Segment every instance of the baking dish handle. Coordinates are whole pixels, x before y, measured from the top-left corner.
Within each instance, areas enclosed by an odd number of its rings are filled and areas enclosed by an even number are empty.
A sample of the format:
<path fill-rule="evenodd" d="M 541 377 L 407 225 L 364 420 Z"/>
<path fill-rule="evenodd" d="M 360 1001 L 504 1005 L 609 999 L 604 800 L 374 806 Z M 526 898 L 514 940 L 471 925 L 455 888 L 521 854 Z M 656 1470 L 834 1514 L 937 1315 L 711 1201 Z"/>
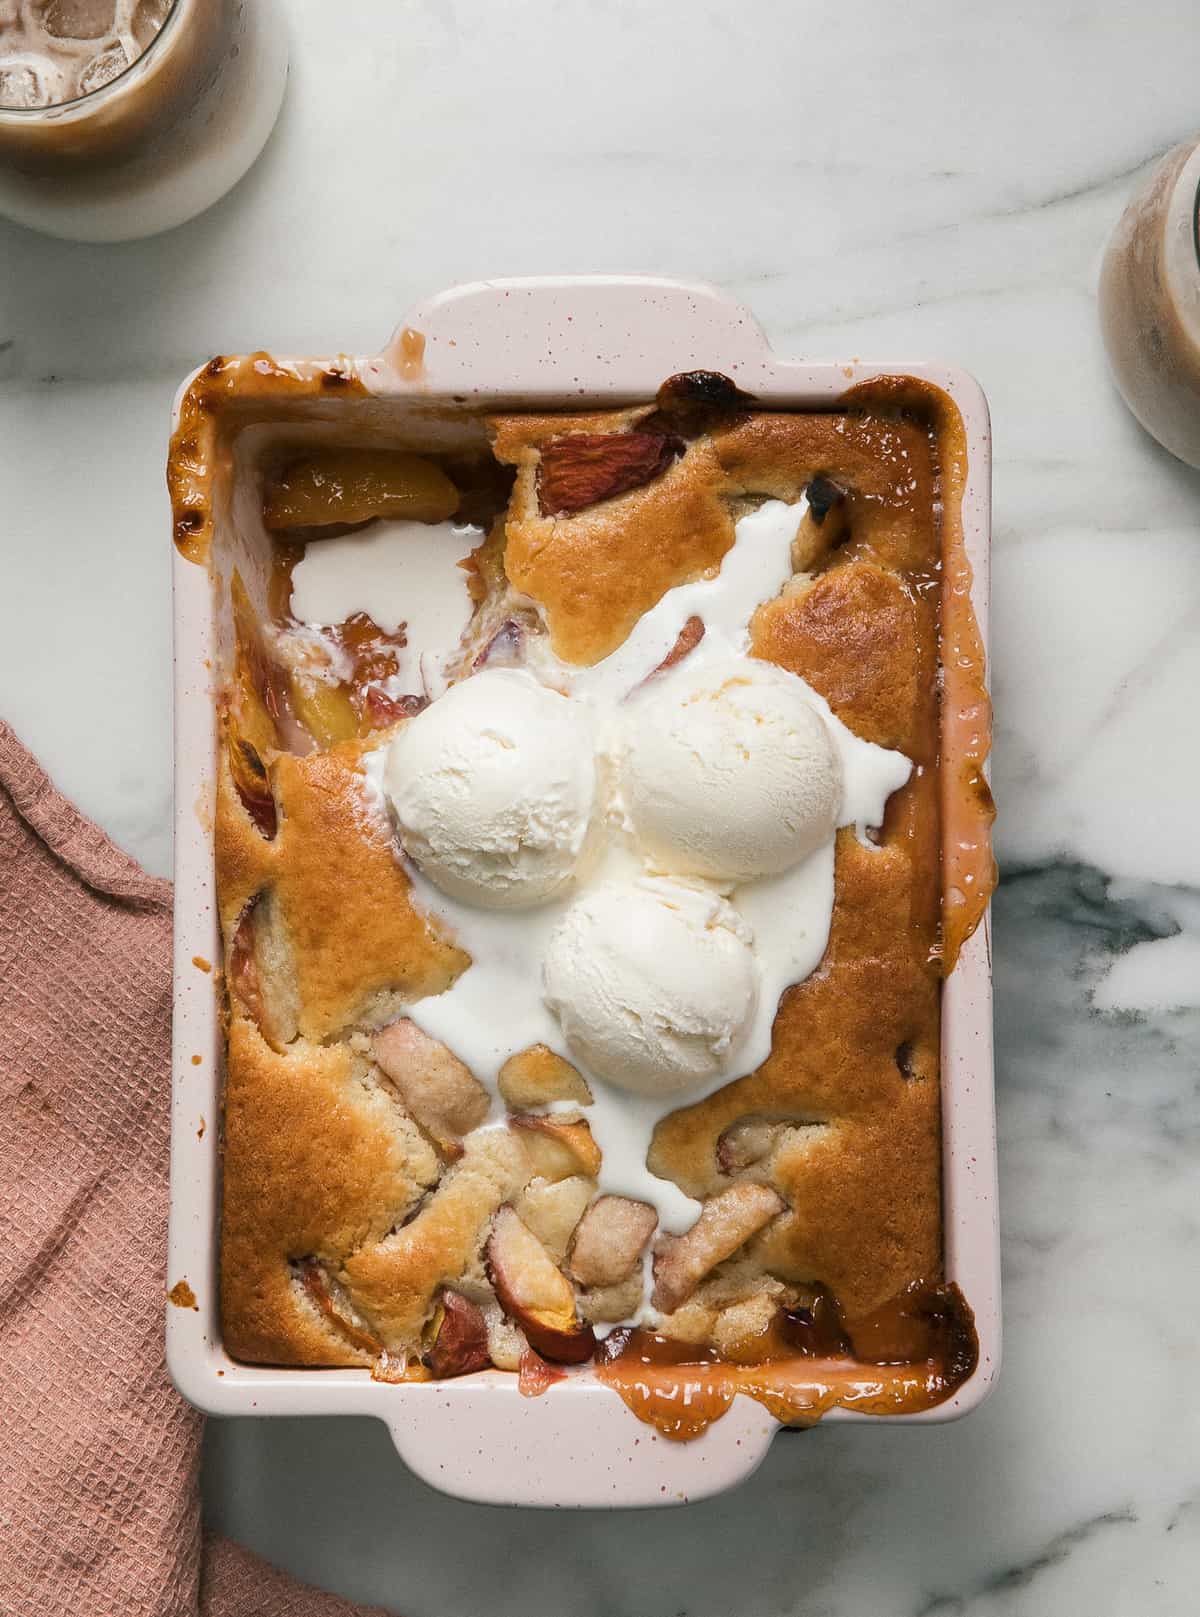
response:
<path fill-rule="evenodd" d="M 769 353 L 764 333 L 746 308 L 713 286 L 656 277 L 596 275 L 518 278 L 471 283 L 449 288 L 411 310 L 380 357 L 365 363 L 364 378 L 375 391 L 432 392 L 466 399 L 497 391 L 519 397 L 562 400 L 594 393 L 598 368 L 607 394 L 644 395 L 671 373 L 696 368 L 717 369 L 748 386 L 763 368 Z M 496 378 L 498 386 L 481 385 L 481 378 Z"/>
<path fill-rule="evenodd" d="M 512 1375 L 490 1371 L 457 1380 L 399 1386 L 390 1411 L 383 1414 L 401 1458 L 421 1478 L 435 1488 L 469 1501 L 553 1508 L 622 1508 L 691 1502 L 738 1485 L 758 1468 L 780 1426 L 755 1403 L 742 1397 L 702 1437 L 683 1443 L 666 1440 L 636 1419 L 612 1391 L 583 1376 L 533 1399 L 517 1395 Z"/>

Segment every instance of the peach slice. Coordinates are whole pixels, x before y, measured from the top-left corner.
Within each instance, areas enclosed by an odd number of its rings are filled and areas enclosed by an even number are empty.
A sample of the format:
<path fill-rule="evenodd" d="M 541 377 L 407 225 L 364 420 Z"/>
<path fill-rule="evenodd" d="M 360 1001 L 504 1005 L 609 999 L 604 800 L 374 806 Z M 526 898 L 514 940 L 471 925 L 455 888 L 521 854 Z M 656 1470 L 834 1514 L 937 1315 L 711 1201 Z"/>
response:
<path fill-rule="evenodd" d="M 791 1115 L 747 1114 L 734 1121 L 719 1137 L 716 1148 L 716 1162 L 721 1175 L 732 1176 L 770 1159 L 778 1160 L 780 1155 L 812 1147 L 830 1132 L 828 1122 L 808 1116 Z"/>
<path fill-rule="evenodd" d="M 227 979 L 232 1009 L 239 1009 L 256 1024 L 263 1037 L 274 1050 L 282 1051 L 296 1035 L 294 1009 L 288 990 L 285 964 L 287 948 L 279 923 L 278 909 L 270 888 L 260 890 L 250 901 L 241 915 L 230 942 L 227 960 Z"/>
<path fill-rule="evenodd" d="M 423 695 L 410 694 L 394 698 L 389 697 L 375 687 L 371 686 L 366 689 L 363 701 L 364 721 L 369 730 L 389 727 L 403 719 L 411 718 L 428 706 L 428 699 Z"/>
<path fill-rule="evenodd" d="M 692 614 L 686 620 L 669 652 L 652 671 L 649 679 L 678 665 L 702 640 L 706 631 L 704 622 L 698 615 Z"/>
<path fill-rule="evenodd" d="M 743 1244 L 785 1209 L 786 1204 L 775 1191 L 759 1183 L 743 1182 L 706 1201 L 695 1224 L 681 1237 L 666 1237 L 658 1244 L 653 1263 L 655 1285 L 652 1300 L 655 1307 L 666 1313 L 674 1312 L 693 1292 L 705 1276 L 720 1263 L 734 1254 Z"/>
<path fill-rule="evenodd" d="M 292 703 L 297 719 L 322 751 L 343 742 L 353 739 L 359 734 L 359 718 L 349 695 L 343 687 L 306 675 L 299 674 L 293 677 L 291 691 Z"/>
<path fill-rule="evenodd" d="M 573 1234 L 594 1195 L 595 1181 L 579 1175 L 573 1175 L 556 1181 L 535 1177 L 525 1186 L 514 1202 L 515 1209 L 529 1229 L 546 1247 L 557 1263 L 565 1258 Z"/>
<path fill-rule="evenodd" d="M 584 1287 L 610 1287 L 624 1281 L 633 1271 L 657 1224 L 657 1211 L 647 1204 L 616 1195 L 602 1195 L 591 1205 L 577 1226 L 569 1257 L 568 1268 L 573 1277 Z"/>
<path fill-rule="evenodd" d="M 491 1363 L 486 1322 L 480 1309 L 457 1291 L 445 1289 L 433 1320 L 430 1344 L 424 1360 L 435 1379 L 444 1379 L 471 1373 L 488 1367 Z"/>
<path fill-rule="evenodd" d="M 461 1154 L 461 1138 L 485 1121 L 489 1108 L 488 1093 L 467 1068 L 445 1045 L 427 1035 L 408 1019 L 402 1019 L 380 1030 L 372 1040 L 372 1054 L 379 1067 L 395 1086 L 403 1102 L 421 1128 L 425 1130 L 443 1156 L 454 1158 Z"/>
<path fill-rule="evenodd" d="M 848 520 L 846 491 L 827 477 L 816 475 L 806 488 L 808 507 L 798 526 L 791 548 L 791 561 L 794 573 L 807 573 L 822 564 L 848 537 Z"/>
<path fill-rule="evenodd" d="M 249 740 L 237 735 L 230 726 L 226 738 L 230 775 L 237 794 L 250 819 L 266 840 L 273 840 L 278 831 L 278 813 L 267 769 L 258 751 Z"/>
<path fill-rule="evenodd" d="M 271 659 L 264 643 L 259 617 L 239 572 L 235 568 L 230 581 L 230 600 L 235 638 L 232 689 L 232 715 L 236 723 L 237 733 L 250 741 L 261 756 L 278 747 L 287 732 L 291 716 L 288 674 Z"/>
<path fill-rule="evenodd" d="M 264 491 L 263 521 L 269 531 L 357 524 L 380 517 L 439 523 L 453 515 L 459 504 L 458 490 L 438 465 L 429 459 L 402 451 L 343 447 L 312 450 L 292 461 L 267 481 Z"/>
<path fill-rule="evenodd" d="M 510 1119 L 510 1126 L 518 1131 L 531 1162 L 534 1174 L 552 1182 L 574 1175 L 594 1178 L 600 1170 L 602 1155 L 585 1120 L 566 1121 L 557 1117 L 531 1113 L 516 1113 Z"/>
<path fill-rule="evenodd" d="M 264 1009 L 262 989 L 255 951 L 255 933 L 257 909 L 262 900 L 259 894 L 247 905 L 237 924 L 230 943 L 227 970 L 227 981 L 231 995 L 261 1031 L 264 1021 Z"/>
<path fill-rule="evenodd" d="M 572 516 L 593 505 L 642 486 L 658 478 L 687 447 L 682 440 L 674 435 L 632 431 L 624 433 L 585 434 L 572 432 L 549 439 L 542 448 L 537 478 L 538 509 L 541 516 Z"/>
<path fill-rule="evenodd" d="M 524 660 L 526 629 L 521 622 L 511 618 L 503 621 L 474 658 L 471 665 L 474 672 L 486 667 L 509 667 L 520 666 Z"/>
<path fill-rule="evenodd" d="M 725 1175 L 734 1175 L 770 1155 L 786 1125 L 765 1116 L 753 1115 L 741 1118 L 724 1130 L 717 1141 L 716 1158 L 719 1171 Z"/>
<path fill-rule="evenodd" d="M 574 1288 L 544 1248 L 511 1207 L 504 1206 L 496 1213 L 485 1249 L 485 1268 L 502 1309 L 522 1328 L 531 1347 L 545 1358 L 562 1363 L 582 1363 L 590 1357 L 596 1344 L 591 1328 L 582 1324 L 577 1315 Z"/>
<path fill-rule="evenodd" d="M 383 1343 L 354 1317 L 353 1311 L 341 1290 L 330 1278 L 323 1265 L 314 1258 L 299 1260 L 297 1267 L 306 1294 L 324 1318 L 342 1334 L 352 1346 L 365 1353 L 378 1356 L 383 1350 Z"/>
<path fill-rule="evenodd" d="M 500 1094 L 510 1109 L 520 1111 L 561 1101 L 575 1102 L 580 1105 L 590 1105 L 593 1098 L 586 1081 L 570 1063 L 543 1044 L 536 1044 L 516 1053 L 508 1058 L 500 1070 L 498 1081 Z"/>

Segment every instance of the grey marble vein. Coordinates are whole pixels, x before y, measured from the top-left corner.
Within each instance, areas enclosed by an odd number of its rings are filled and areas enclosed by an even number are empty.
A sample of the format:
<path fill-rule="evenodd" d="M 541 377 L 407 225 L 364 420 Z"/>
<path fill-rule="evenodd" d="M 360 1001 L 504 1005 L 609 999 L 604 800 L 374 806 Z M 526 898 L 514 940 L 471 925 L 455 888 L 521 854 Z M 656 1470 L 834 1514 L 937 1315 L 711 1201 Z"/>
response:
<path fill-rule="evenodd" d="M 964 1594 L 936 1594 L 917 1610 L 914 1617 L 964 1617 L 981 1597 L 1006 1595 L 1027 1588 L 1045 1571 L 1059 1566 L 1100 1532 L 1136 1522 L 1138 1516 L 1131 1506 L 1122 1510 L 1110 1511 L 1062 1531 L 1026 1560 L 990 1573 L 976 1589 Z"/>

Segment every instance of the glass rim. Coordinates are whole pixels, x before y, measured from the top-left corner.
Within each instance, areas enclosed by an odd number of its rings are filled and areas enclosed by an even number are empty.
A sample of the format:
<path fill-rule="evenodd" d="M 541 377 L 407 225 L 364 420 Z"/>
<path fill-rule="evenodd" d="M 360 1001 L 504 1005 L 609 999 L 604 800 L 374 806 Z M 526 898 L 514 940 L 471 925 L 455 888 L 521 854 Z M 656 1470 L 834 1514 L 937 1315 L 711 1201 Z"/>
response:
<path fill-rule="evenodd" d="M 0 122 L 30 123 L 40 119 L 57 121 L 67 118 L 75 119 L 83 116 L 98 105 L 114 98 L 115 94 L 127 87 L 131 75 L 144 76 L 152 62 L 162 54 L 160 47 L 162 40 L 175 30 L 175 19 L 189 6 L 190 0 L 171 0 L 170 9 L 161 27 L 144 51 L 112 80 L 94 90 L 65 101 L 53 102 L 42 106 L 21 108 L 0 105 Z"/>

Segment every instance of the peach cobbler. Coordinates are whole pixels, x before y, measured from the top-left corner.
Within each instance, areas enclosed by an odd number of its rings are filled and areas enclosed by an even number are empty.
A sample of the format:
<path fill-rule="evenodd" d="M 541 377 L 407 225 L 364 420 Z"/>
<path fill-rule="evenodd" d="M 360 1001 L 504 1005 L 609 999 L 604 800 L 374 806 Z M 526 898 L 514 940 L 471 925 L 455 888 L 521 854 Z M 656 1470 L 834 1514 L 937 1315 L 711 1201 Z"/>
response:
<path fill-rule="evenodd" d="M 260 432 L 251 442 L 254 507 L 230 513 L 271 563 L 256 584 L 235 566 L 220 583 L 228 639 L 220 679 L 216 858 L 227 1015 L 221 1287 L 225 1347 L 255 1364 L 364 1367 L 388 1381 L 510 1370 L 531 1395 L 585 1363 L 668 1436 L 693 1436 L 745 1391 L 792 1424 L 839 1403 L 882 1414 L 930 1408 L 971 1375 L 977 1354 L 970 1307 L 943 1271 L 939 1073 L 940 986 L 991 891 L 983 667 L 962 576 L 954 408 L 936 390 L 901 377 L 863 385 L 827 412 L 763 410 L 721 376 L 699 371 L 669 380 L 654 401 L 620 411 L 494 415 L 474 448 L 400 445 L 368 417 L 359 434 Z M 218 361 L 186 398 L 174 454 L 177 539 L 200 555 L 219 517 L 193 497 L 206 389 L 223 385 Z"/>

